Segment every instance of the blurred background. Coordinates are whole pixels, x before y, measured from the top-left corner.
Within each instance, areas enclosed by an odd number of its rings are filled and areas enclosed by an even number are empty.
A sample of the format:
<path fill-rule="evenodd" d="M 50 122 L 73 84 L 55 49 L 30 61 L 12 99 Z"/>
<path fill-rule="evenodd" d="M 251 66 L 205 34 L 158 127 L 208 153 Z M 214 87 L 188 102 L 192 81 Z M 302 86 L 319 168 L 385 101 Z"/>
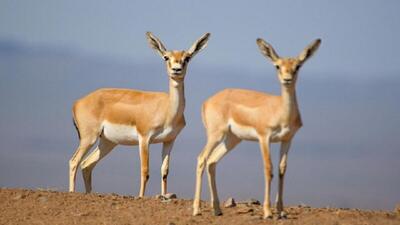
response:
<path fill-rule="evenodd" d="M 212 33 L 208 46 L 191 61 L 185 83 L 187 105 L 185 111 L 187 125 L 176 141 L 172 154 L 169 179 L 169 191 L 183 198 L 192 198 L 194 193 L 196 158 L 205 143 L 205 132 L 201 121 L 200 110 L 202 102 L 217 91 L 229 87 L 245 88 L 279 94 L 280 90 L 274 67 L 258 50 L 255 41 L 259 36 L 271 43 L 280 56 L 295 56 L 314 39 L 321 38 L 322 44 L 318 52 L 301 69 L 297 86 L 298 98 L 304 125 L 294 139 L 289 155 L 284 199 L 287 204 L 306 204 L 317 207 L 350 207 L 391 210 L 400 199 L 400 151 L 399 147 L 400 107 L 400 56 L 399 1 L 393 0 L 384 1 L 372 0 L 338 1 L 319 0 L 299 1 L 179 1 L 120 1 L 92 0 L 88 1 L 66 0 L 19 1 L 3 0 L 0 4 L 0 187 L 51 188 L 63 191 L 68 190 L 68 162 L 78 144 L 78 138 L 71 119 L 71 106 L 75 100 L 98 88 L 113 87 L 160 91 L 168 91 L 168 80 L 163 60 L 147 45 L 145 31 L 151 31 L 162 40 L 168 49 L 187 49 L 199 37 L 206 32 Z M 221 201 L 231 196 L 239 200 L 255 198 L 263 201 L 264 181 L 261 156 L 258 143 L 243 142 L 217 165 L 217 181 Z M 139 153 L 136 146 L 119 146 L 94 169 L 93 184 L 95 192 L 138 195 L 140 183 Z M 160 193 L 161 145 L 151 145 L 150 179 L 146 195 L 154 195 Z M 279 146 L 273 144 L 274 172 L 277 173 Z M 204 178 L 203 199 L 209 200 L 208 185 Z M 78 191 L 84 191 L 80 170 L 77 177 Z M 273 179 L 273 200 L 276 192 L 277 179 Z"/>

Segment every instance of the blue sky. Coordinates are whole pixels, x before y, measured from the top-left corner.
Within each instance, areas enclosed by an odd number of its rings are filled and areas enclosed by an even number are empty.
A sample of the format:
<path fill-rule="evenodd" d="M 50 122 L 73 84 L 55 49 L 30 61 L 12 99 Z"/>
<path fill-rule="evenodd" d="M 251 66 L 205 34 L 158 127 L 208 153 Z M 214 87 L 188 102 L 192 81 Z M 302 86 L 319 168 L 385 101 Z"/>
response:
<path fill-rule="evenodd" d="M 306 203 L 316 206 L 331 206 L 391 209 L 399 200 L 400 181 L 397 177 L 400 171 L 399 134 L 400 119 L 399 94 L 400 31 L 398 27 L 400 3 L 396 1 L 258 1 L 248 2 L 216 1 L 54 1 L 0 1 L 0 153 L 0 187 L 52 187 L 67 190 L 67 163 L 77 144 L 77 137 L 71 122 L 70 108 L 74 100 L 99 87 L 122 87 L 149 90 L 168 90 L 165 69 L 159 56 L 149 48 L 144 35 L 146 31 L 151 31 L 160 38 L 169 49 L 186 49 L 204 32 L 211 32 L 210 45 L 190 63 L 186 84 L 187 105 L 186 116 L 189 122 L 179 138 L 172 153 L 170 190 L 185 198 L 191 198 L 194 190 L 194 170 L 197 156 L 205 142 L 200 116 L 201 102 L 217 91 L 229 87 L 238 87 L 280 93 L 273 66 L 259 53 L 255 41 L 259 36 L 271 43 L 281 56 L 297 55 L 309 43 L 316 38 L 322 38 L 322 44 L 316 55 L 302 69 L 297 87 L 302 115 L 305 125 L 296 136 L 290 153 L 285 200 L 290 204 Z M 242 143 L 218 165 L 218 184 L 221 197 L 233 196 L 240 199 L 254 197 L 261 199 L 263 191 L 262 163 L 257 143 Z M 137 147 L 119 147 L 96 167 L 94 174 L 94 191 L 136 195 L 140 185 Z M 160 145 L 151 147 L 151 178 L 147 194 L 159 193 Z M 78 174 L 79 191 L 83 190 L 81 179 Z M 274 147 L 275 167 L 278 148 Z M 202 198 L 209 197 L 206 190 Z"/>
<path fill-rule="evenodd" d="M 130 61 L 151 60 L 154 52 L 149 51 L 143 35 L 147 31 L 152 31 L 163 39 L 170 48 L 179 49 L 186 48 L 192 41 L 205 32 L 212 32 L 212 39 L 204 63 L 232 67 L 264 68 L 254 43 L 257 37 L 262 37 L 278 47 L 282 55 L 295 55 L 309 42 L 318 37 L 322 38 L 323 44 L 318 57 L 310 67 L 318 71 L 352 72 L 354 76 L 381 76 L 382 68 L 391 72 L 397 72 L 397 68 L 400 35 L 397 22 L 400 16 L 397 12 L 400 4 L 394 0 L 384 1 L 338 1 L 334 2 L 326 0 L 296 1 L 257 1 L 249 2 L 215 1 L 114 1 L 111 5 L 110 1 L 58 1 L 44 0 L 39 3 L 30 1 L 2 1 L 0 11 L 1 37 L 16 39 L 35 44 L 39 43 L 78 49 L 88 53 L 106 55 Z"/>

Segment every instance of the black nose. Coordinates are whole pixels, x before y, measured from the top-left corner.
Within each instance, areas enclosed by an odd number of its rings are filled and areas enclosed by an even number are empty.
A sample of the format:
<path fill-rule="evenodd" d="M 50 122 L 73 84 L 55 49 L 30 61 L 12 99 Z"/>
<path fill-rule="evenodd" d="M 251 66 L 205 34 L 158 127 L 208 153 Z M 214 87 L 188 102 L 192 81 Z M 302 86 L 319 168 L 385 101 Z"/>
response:
<path fill-rule="evenodd" d="M 291 79 L 284 79 L 285 82 L 291 82 L 293 80 Z"/>
<path fill-rule="evenodd" d="M 180 68 L 173 68 L 171 69 L 175 72 L 181 72 L 183 70 Z"/>

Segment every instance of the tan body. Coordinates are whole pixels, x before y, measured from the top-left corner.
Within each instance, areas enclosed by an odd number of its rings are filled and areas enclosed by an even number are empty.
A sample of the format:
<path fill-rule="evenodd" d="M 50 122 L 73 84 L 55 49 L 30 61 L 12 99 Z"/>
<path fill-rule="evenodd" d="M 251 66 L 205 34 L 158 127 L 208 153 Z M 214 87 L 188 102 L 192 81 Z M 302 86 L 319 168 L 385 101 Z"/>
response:
<path fill-rule="evenodd" d="M 103 158 L 117 145 L 138 145 L 140 150 L 141 170 L 141 183 L 139 196 L 144 196 L 146 185 L 149 178 L 149 144 L 156 143 L 163 143 L 161 173 L 162 177 L 161 194 L 167 194 L 167 179 L 170 153 L 176 137 L 185 125 L 184 112 L 185 105 L 184 90 L 184 79 L 189 59 L 206 46 L 209 35 L 208 33 L 195 42 L 188 51 L 167 51 L 159 39 L 148 32 L 147 37 L 151 47 L 157 51 L 165 60 L 169 79 L 169 93 L 155 92 L 149 92 L 127 89 L 99 89 L 76 101 L 73 108 L 74 121 L 80 136 L 80 144 L 70 161 L 70 191 L 75 191 L 76 168 L 81 165 L 86 192 L 90 192 L 92 188 L 91 183 L 92 171 L 98 162 Z M 85 159 L 81 160 L 95 143 L 100 138 L 98 147 Z"/>
<path fill-rule="evenodd" d="M 289 92 L 287 98 L 280 96 L 275 96 L 260 92 L 250 90 L 238 89 L 226 89 L 209 98 L 203 105 L 203 114 L 207 131 L 221 130 L 228 131 L 243 140 L 258 141 L 260 136 L 266 135 L 267 131 L 271 133 L 271 142 L 278 142 L 290 140 L 302 125 L 299 111 L 296 102 L 289 103 L 290 94 Z"/>
<path fill-rule="evenodd" d="M 277 210 L 280 217 L 285 216 L 283 209 L 283 182 L 286 169 L 287 155 L 292 139 L 302 124 L 296 96 L 295 86 L 298 70 L 305 60 L 313 54 L 321 43 L 319 39 L 305 49 L 298 58 L 280 58 L 269 44 L 259 38 L 257 42 L 263 54 L 272 60 L 278 71 L 278 75 L 281 85 L 281 96 L 276 96 L 261 92 L 239 89 L 226 89 L 209 98 L 203 105 L 203 120 L 207 133 L 207 143 L 203 150 L 198 157 L 195 198 L 194 196 L 193 215 L 200 215 L 200 209 L 201 185 L 204 168 L 207 167 L 208 178 L 211 195 L 211 203 L 215 215 L 221 215 L 216 185 L 215 174 L 216 165 L 219 160 L 243 140 L 257 141 L 259 142 L 264 164 L 265 184 L 264 218 L 272 218 L 270 202 L 270 188 L 272 176 L 272 164 L 270 154 L 270 143 L 281 142 L 279 170 L 279 183 L 277 199 Z"/>
<path fill-rule="evenodd" d="M 149 92 L 127 89 L 100 89 L 80 99 L 74 104 L 73 113 L 80 116 L 74 116 L 80 132 L 85 132 L 86 129 L 101 134 L 101 136 L 117 144 L 128 145 L 135 145 L 139 144 L 138 137 L 151 136 L 149 142 L 152 143 L 169 142 L 174 140 L 181 129 L 185 126 L 185 122 L 183 112 L 185 104 L 184 96 L 176 98 L 170 97 L 168 93 L 156 92 Z M 113 135 L 112 125 L 130 127 L 135 130 L 130 136 L 117 135 Z M 172 86 L 170 92 L 180 92 Z"/>

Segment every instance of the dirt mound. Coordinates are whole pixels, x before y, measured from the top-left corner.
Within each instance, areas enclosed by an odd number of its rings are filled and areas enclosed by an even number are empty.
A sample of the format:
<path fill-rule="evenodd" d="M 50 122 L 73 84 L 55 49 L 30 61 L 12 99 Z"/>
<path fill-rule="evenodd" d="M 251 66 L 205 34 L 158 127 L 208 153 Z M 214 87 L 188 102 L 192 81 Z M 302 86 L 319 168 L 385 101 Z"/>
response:
<path fill-rule="evenodd" d="M 363 211 L 356 209 L 314 208 L 306 206 L 287 207 L 288 219 L 282 220 L 262 220 L 262 207 L 258 205 L 239 204 L 235 207 L 229 208 L 223 208 L 224 215 L 217 217 L 212 216 L 208 204 L 202 203 L 203 215 L 196 217 L 192 217 L 192 201 L 180 199 L 162 200 L 151 197 L 140 199 L 132 197 L 109 194 L 105 195 L 99 194 L 88 194 L 47 191 L 40 191 L 12 189 L 0 189 L 0 224 L 108 224 L 158 224 L 162 225 L 175 224 L 216 224 L 220 225 L 249 224 L 317 224 L 333 225 L 344 224 L 360 225 L 375 224 L 400 224 L 400 216 L 394 212 L 376 211 Z"/>

